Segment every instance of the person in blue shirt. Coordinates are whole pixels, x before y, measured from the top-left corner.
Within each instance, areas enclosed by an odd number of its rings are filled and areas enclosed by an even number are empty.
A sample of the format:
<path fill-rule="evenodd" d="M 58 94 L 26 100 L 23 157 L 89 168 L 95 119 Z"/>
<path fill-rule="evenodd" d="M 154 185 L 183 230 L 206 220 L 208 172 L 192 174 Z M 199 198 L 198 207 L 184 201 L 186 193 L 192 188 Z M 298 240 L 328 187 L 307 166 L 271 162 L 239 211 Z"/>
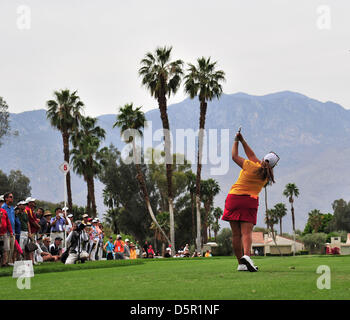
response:
<path fill-rule="evenodd" d="M 105 250 L 107 254 L 106 258 L 108 259 L 106 260 L 113 260 L 113 256 L 114 248 L 113 239 L 111 235 L 109 238 L 109 239 L 104 246 L 104 250 Z"/>
<path fill-rule="evenodd" d="M 65 214 L 63 214 L 62 210 L 63 209 L 58 207 L 58 208 L 55 209 L 55 217 L 50 219 L 52 220 L 50 221 L 51 225 L 51 235 L 50 233 L 51 242 L 53 243 L 56 237 L 61 237 L 59 238 L 65 239 L 64 235 L 64 231 L 65 225 L 69 224 L 68 223 L 65 217 Z"/>
<path fill-rule="evenodd" d="M 10 192 L 6 192 L 4 195 L 4 199 L 5 203 L 1 207 L 6 210 L 10 222 L 13 230 L 15 231 L 15 213 L 13 205 L 12 207 L 13 201 L 13 194 Z M 9 265 L 13 265 L 14 261 L 13 255 L 14 253 L 14 236 L 10 236 L 8 233 L 10 249 L 7 256 L 8 256 L 8 261 Z"/>

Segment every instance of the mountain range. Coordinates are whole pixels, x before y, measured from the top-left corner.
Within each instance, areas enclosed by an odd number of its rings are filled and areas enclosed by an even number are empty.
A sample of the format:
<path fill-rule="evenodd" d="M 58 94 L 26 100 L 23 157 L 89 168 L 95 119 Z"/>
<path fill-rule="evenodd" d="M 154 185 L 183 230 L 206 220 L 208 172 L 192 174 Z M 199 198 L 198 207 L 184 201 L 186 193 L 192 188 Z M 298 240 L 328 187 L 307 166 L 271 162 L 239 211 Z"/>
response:
<path fill-rule="evenodd" d="M 229 165 L 229 169 L 222 174 L 213 174 L 212 169 L 219 165 L 210 163 L 203 165 L 203 178 L 212 177 L 219 182 L 222 191 L 215 199 L 215 205 L 223 208 L 226 195 L 230 188 L 237 178 L 240 170 L 232 161 L 230 156 L 233 139 L 236 131 L 241 125 L 243 136 L 259 158 L 271 150 L 277 153 L 281 159 L 275 170 L 276 183 L 268 188 L 268 208 L 279 202 L 285 203 L 289 210 L 289 202 L 282 194 L 285 185 L 291 182 L 296 184 L 301 193 L 295 201 L 296 228 L 303 229 L 308 217 L 308 213 L 313 209 L 332 213 L 332 202 L 338 198 L 350 199 L 350 171 L 348 167 L 350 156 L 350 111 L 333 102 L 321 102 L 296 92 L 284 91 L 260 96 L 256 96 L 243 93 L 223 94 L 221 98 L 208 103 L 206 122 L 206 130 L 213 129 L 218 130 L 217 148 L 208 147 L 208 155 L 221 154 Z M 10 113 L 10 124 L 13 131 L 18 130 L 18 135 L 5 137 L 1 148 L 0 169 L 6 173 L 13 169 L 19 169 L 30 178 L 33 197 L 43 200 L 55 202 L 62 201 L 64 184 L 63 175 L 58 168 L 63 161 L 63 148 L 61 134 L 52 127 L 46 117 L 46 110 L 42 109 L 14 114 Z M 178 129 L 189 129 L 198 130 L 199 116 L 199 99 L 186 99 L 179 103 L 168 106 L 168 112 L 171 130 L 174 138 Z M 98 116 L 98 124 L 106 130 L 106 138 L 103 144 L 107 146 L 112 143 L 121 150 L 124 146 L 118 129 L 111 128 L 116 119 L 115 113 Z M 86 185 L 83 179 L 72 173 L 73 202 L 83 206 L 86 202 Z M 162 128 L 159 110 L 155 109 L 145 113 L 146 119 L 152 123 L 152 132 Z M 96 197 L 100 218 L 105 210 L 102 197 L 103 184 L 96 180 Z M 260 197 L 260 203 L 257 226 L 264 226 L 265 201 L 263 191 Z M 291 232 L 290 209 L 283 221 L 283 231 Z M 220 133 L 224 129 L 229 129 L 229 140 L 225 139 Z M 245 156 L 241 147 L 240 155 Z M 229 227 L 224 221 L 222 226 Z M 153 145 L 160 145 L 159 141 Z"/>

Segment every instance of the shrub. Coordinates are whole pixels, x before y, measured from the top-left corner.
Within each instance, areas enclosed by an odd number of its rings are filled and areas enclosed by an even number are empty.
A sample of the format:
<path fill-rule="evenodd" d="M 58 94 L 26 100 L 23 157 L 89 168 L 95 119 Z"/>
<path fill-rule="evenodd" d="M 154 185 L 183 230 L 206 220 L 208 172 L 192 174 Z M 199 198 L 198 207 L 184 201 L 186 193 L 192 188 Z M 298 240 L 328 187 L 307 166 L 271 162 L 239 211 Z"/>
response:
<path fill-rule="evenodd" d="M 213 249 L 213 255 L 221 255 L 223 256 L 232 255 L 233 251 L 232 244 L 232 234 L 231 229 L 227 228 L 225 228 L 221 230 L 221 231 L 217 236 L 217 241 L 218 247 L 214 248 Z"/>
<path fill-rule="evenodd" d="M 302 239 L 303 243 L 310 253 L 324 253 L 325 244 L 327 239 L 327 234 L 323 233 L 314 233 L 310 234 L 306 234 Z"/>

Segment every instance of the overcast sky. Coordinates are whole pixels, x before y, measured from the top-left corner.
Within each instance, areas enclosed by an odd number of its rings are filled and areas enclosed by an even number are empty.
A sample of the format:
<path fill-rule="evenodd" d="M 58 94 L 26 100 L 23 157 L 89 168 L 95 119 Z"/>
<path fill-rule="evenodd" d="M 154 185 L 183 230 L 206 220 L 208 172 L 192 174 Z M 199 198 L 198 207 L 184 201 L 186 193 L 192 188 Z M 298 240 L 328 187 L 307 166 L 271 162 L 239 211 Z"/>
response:
<path fill-rule="evenodd" d="M 119 106 L 129 102 L 143 106 L 144 112 L 158 106 L 143 86 L 138 76 L 139 62 L 147 51 L 152 51 L 158 46 L 173 45 L 173 59 L 181 58 L 186 62 L 195 62 L 196 57 L 209 56 L 218 61 L 218 67 L 226 72 L 225 93 L 245 92 L 249 94 L 261 95 L 284 90 L 296 91 L 322 101 L 335 101 L 350 110 L 350 22 L 349 18 L 350 0 L 231 0 L 227 1 L 187 0 L 170 1 L 166 0 L 124 0 L 0 0 L 0 95 L 7 101 L 11 112 L 16 113 L 29 110 L 45 108 L 45 102 L 51 98 L 54 90 L 66 88 L 76 90 L 86 105 L 86 115 L 94 116 L 117 112 Z M 179 102 L 185 98 L 182 87 L 177 95 L 170 99 L 169 103 Z"/>

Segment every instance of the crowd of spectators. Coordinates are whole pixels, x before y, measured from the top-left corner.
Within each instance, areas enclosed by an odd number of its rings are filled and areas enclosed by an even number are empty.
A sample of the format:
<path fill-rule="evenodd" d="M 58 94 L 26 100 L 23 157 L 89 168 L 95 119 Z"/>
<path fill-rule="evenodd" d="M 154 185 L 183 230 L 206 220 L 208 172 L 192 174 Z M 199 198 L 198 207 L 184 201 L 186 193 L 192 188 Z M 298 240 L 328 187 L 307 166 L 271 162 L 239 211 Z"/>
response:
<path fill-rule="evenodd" d="M 61 256 L 66 248 L 74 252 L 73 246 L 69 243 L 72 238 L 74 229 L 76 225 L 73 221 L 73 214 L 67 214 L 67 208 L 62 208 L 58 207 L 52 212 L 36 206 L 36 199 L 29 197 L 27 199 L 20 201 L 14 207 L 13 200 L 13 194 L 9 192 L 0 197 L 0 244 L 1 266 L 12 266 L 16 260 L 31 260 L 35 264 L 47 261 L 61 261 Z M 98 218 L 92 219 L 85 213 L 81 222 L 84 226 L 84 240 L 79 247 L 84 249 L 85 257 L 90 260 L 102 259 L 104 237 L 103 226 Z M 67 260 L 69 264 L 72 258 Z"/>
<path fill-rule="evenodd" d="M 106 258 L 107 260 L 111 260 L 116 259 L 114 260 L 129 259 L 136 259 L 141 257 L 140 254 L 140 247 L 138 242 L 135 243 L 135 244 L 128 239 L 122 240 L 122 236 L 121 235 L 117 235 L 116 239 L 113 243 L 113 237 L 110 237 L 103 247 L 106 253 Z"/>
<path fill-rule="evenodd" d="M 112 237 L 105 243 L 104 248 L 108 260 L 119 259 L 128 259 L 145 258 L 149 259 L 156 258 L 169 258 L 198 257 L 202 257 L 201 253 L 194 251 L 191 255 L 188 243 L 183 248 L 183 246 L 172 256 L 172 249 L 170 244 L 165 250 L 164 255 L 161 255 L 159 251 L 154 252 L 153 246 L 146 241 L 142 247 L 137 240 L 135 244 L 126 239 L 123 242 L 121 235 L 117 235 L 117 237 L 114 243 Z M 208 249 L 204 256 L 208 257 L 212 256 L 210 251 Z"/>
<path fill-rule="evenodd" d="M 67 209 L 58 207 L 52 212 L 36 206 L 36 199 L 29 197 L 13 206 L 13 194 L 8 192 L 0 197 L 0 244 L 1 266 L 12 266 L 16 260 L 32 260 L 33 264 L 37 264 L 48 261 L 54 262 L 61 261 L 67 264 L 72 264 L 78 261 L 84 262 L 88 260 L 101 260 L 104 255 L 107 260 L 135 259 L 140 258 L 160 258 L 198 257 L 202 255 L 196 252 L 190 253 L 189 245 L 187 244 L 178 251 L 172 254 L 171 244 L 167 248 L 162 256 L 159 251 L 155 252 L 151 244 L 146 241 L 142 247 L 137 240 L 134 244 L 127 239 L 123 240 L 121 235 L 117 235 L 116 240 L 111 237 L 104 243 L 104 236 L 103 226 L 98 218 L 91 218 L 88 214 L 84 214 L 81 220 L 73 222 L 73 214 L 67 214 Z M 211 253 L 207 251 L 204 257 L 210 257 Z"/>

